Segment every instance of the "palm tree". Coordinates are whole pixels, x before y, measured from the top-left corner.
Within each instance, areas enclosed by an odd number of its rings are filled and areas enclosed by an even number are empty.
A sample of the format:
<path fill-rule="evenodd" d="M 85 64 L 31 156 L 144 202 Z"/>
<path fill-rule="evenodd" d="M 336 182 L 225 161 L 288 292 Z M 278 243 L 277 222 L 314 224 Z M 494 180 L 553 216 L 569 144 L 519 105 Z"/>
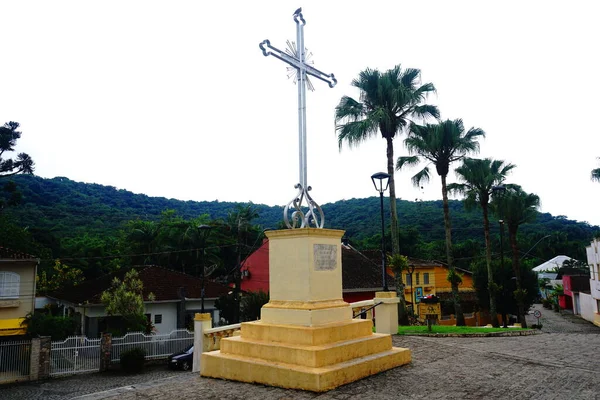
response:
<path fill-rule="evenodd" d="M 507 174 L 516 166 L 512 164 L 506 164 L 501 160 L 464 158 L 462 165 L 455 170 L 461 183 L 448 184 L 448 191 L 462 194 L 466 197 L 464 201 L 466 209 L 472 209 L 475 205 L 481 207 L 483 215 L 483 221 L 484 235 L 486 247 L 486 262 L 488 278 L 488 288 L 490 300 L 490 314 L 493 326 L 498 328 L 499 324 L 497 317 L 496 302 L 496 296 L 497 286 L 494 282 L 491 261 L 491 245 L 488 211 L 488 205 L 492 194 L 493 188 L 503 183 Z"/>
<path fill-rule="evenodd" d="M 393 139 L 400 134 L 409 126 L 410 122 L 416 119 L 439 118 L 439 112 L 436 106 L 423 104 L 429 94 L 436 91 L 433 83 L 420 84 L 420 70 L 410 68 L 402 70 L 400 64 L 382 73 L 378 70 L 368 69 L 360 72 L 358 77 L 350 83 L 361 91 L 359 101 L 347 96 L 343 96 L 335 110 L 336 128 L 340 150 L 345 142 L 351 147 L 359 144 L 380 133 L 382 137 L 386 142 L 387 171 L 389 175 L 392 251 L 394 255 L 399 254 L 398 229 L 398 221 L 396 205 L 396 196 L 394 176 L 394 156 Z"/>
<path fill-rule="evenodd" d="M 485 136 L 484 131 L 478 128 L 472 128 L 465 132 L 462 119 L 444 121 L 438 124 L 428 124 L 424 126 L 411 123 L 409 132 L 404 144 L 412 156 L 399 157 L 396 164 L 396 169 L 399 170 L 408 165 L 415 165 L 422 161 L 427 161 L 435 166 L 437 174 L 441 177 L 446 244 L 446 253 L 449 272 L 448 279 L 451 283 L 457 326 L 464 326 L 465 322 L 459 298 L 458 289 L 460 279 L 453 264 L 450 215 L 448 201 L 446 180 L 451 163 L 465 158 L 467 154 L 480 151 L 477 139 Z M 413 184 L 417 186 L 430 180 L 430 168 L 426 166 L 412 177 Z"/>
<path fill-rule="evenodd" d="M 591 171 L 591 177 L 592 181 L 595 181 L 600 182 L 600 168 L 596 168 Z"/>
<path fill-rule="evenodd" d="M 202 215 L 201 217 L 193 219 L 186 223 L 185 229 L 181 238 L 182 245 L 190 249 L 193 249 L 193 253 L 186 255 L 187 260 L 191 262 L 195 268 L 195 276 L 198 277 L 200 275 L 204 279 L 205 272 L 204 261 L 206 254 L 207 240 L 209 236 L 209 231 L 213 227 L 209 225 L 210 221 L 207 215 Z"/>
<path fill-rule="evenodd" d="M 520 270 L 520 260 L 517 239 L 518 228 L 522 224 L 534 221 L 537 216 L 537 210 L 540 204 L 540 200 L 537 195 L 524 192 L 519 186 L 515 185 L 508 188 L 504 194 L 495 198 L 492 204 L 495 212 L 503 219 L 508 227 L 509 235 L 509 240 L 512 252 L 512 262 L 513 272 L 516 278 L 517 288 L 515 295 L 518 308 L 519 320 L 523 327 L 527 327 L 526 325 L 524 305 L 524 298 L 526 294 L 522 286 L 522 282 Z"/>

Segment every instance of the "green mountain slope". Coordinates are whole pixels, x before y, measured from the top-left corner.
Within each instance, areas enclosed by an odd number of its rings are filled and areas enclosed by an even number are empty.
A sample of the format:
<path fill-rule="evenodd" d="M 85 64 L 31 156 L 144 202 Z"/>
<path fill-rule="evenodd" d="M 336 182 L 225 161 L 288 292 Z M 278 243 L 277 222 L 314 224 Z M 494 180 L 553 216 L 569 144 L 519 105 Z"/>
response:
<path fill-rule="evenodd" d="M 148 196 L 101 185 L 76 182 L 63 177 L 50 179 L 20 175 L 13 178 L 23 196 L 22 204 L 17 207 L 8 207 L 2 213 L 35 232 L 48 233 L 57 238 L 69 238 L 84 235 L 114 235 L 127 221 L 135 219 L 158 220 L 163 210 L 172 209 L 179 215 L 187 219 L 207 214 L 213 219 L 223 218 L 239 203 L 211 201 L 185 201 Z M 600 228 L 583 222 L 572 221 L 562 216 L 555 217 L 547 213 L 540 213 L 536 222 L 524 225 L 520 230 L 523 249 L 527 249 L 538 240 L 548 234 L 554 235 L 535 248 L 541 258 L 547 253 L 553 255 L 567 253 L 573 257 L 583 257 L 585 246 Z M 351 240 L 364 246 L 376 246 L 375 236 L 380 234 L 379 197 L 345 200 L 323 205 L 327 228 L 343 229 Z M 442 201 L 415 202 L 400 200 L 398 204 L 399 223 L 406 242 L 430 243 L 444 240 Z M 472 241 L 471 247 L 483 244 L 481 213 L 477 210 L 470 212 L 465 211 L 461 201 L 450 201 L 453 229 L 453 242 L 458 243 Z M 282 218 L 282 207 L 254 204 L 260 216 L 257 222 L 264 228 L 278 228 Z M 499 230 L 499 223 L 491 223 L 492 233 L 497 240 Z M 390 222 L 387 199 L 385 209 L 386 224 Z"/>

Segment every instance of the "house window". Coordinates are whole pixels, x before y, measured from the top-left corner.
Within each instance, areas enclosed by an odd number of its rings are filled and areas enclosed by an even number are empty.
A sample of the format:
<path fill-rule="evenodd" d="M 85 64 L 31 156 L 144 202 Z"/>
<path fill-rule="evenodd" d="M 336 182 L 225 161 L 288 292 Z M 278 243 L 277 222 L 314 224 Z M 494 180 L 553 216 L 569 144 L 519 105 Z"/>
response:
<path fill-rule="evenodd" d="M 426 286 L 427 285 L 430 283 L 429 280 L 429 273 L 424 273 L 423 276 L 423 282 Z"/>
<path fill-rule="evenodd" d="M 419 285 L 420 283 L 420 273 L 417 272 L 416 275 L 416 285 Z"/>
<path fill-rule="evenodd" d="M 154 323 L 156 324 L 158 324 L 162 323 L 162 314 L 156 314 L 154 317 Z"/>
<path fill-rule="evenodd" d="M 406 274 L 406 283 L 407 285 L 411 285 L 412 283 L 411 274 Z"/>
<path fill-rule="evenodd" d="M 10 272 L 0 272 L 0 298 L 19 298 L 20 280 L 20 275 L 16 273 Z"/>

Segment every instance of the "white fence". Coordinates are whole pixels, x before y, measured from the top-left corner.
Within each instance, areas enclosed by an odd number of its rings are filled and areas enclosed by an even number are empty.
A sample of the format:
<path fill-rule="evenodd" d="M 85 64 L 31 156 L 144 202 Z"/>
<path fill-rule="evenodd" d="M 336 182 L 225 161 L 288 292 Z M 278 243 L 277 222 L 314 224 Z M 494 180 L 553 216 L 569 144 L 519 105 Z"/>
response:
<path fill-rule="evenodd" d="M 73 336 L 61 341 L 55 341 L 51 343 L 50 362 L 50 376 L 81 373 L 87 372 L 98 371 L 100 364 L 100 343 L 101 339 L 89 339 L 84 336 Z"/>
<path fill-rule="evenodd" d="M 15 382 L 29 379 L 30 371 L 31 349 L 31 340 L 23 340 L 19 341 L 14 341 L 0 342 L 0 383 L 4 383 Z"/>
<path fill-rule="evenodd" d="M 194 334 L 186 329 L 175 330 L 168 334 L 160 335 L 147 335 L 141 332 L 135 332 L 129 333 L 122 337 L 112 337 L 111 362 L 120 362 L 120 356 L 123 351 L 129 350 L 135 348 L 142 348 L 146 353 L 146 360 L 165 358 L 174 353 L 180 351 L 193 344 Z"/>

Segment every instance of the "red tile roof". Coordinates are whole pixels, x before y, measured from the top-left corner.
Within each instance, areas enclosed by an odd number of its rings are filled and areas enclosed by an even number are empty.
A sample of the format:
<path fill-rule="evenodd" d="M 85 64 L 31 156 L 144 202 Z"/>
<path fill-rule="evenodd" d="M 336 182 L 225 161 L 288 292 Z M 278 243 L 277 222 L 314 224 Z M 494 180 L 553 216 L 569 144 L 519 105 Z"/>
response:
<path fill-rule="evenodd" d="M 379 252 L 379 259 L 371 259 L 370 254 L 366 255 L 348 247 L 342 245 L 342 286 L 344 290 L 348 290 L 357 291 L 361 289 L 369 290 L 381 288 L 383 284 L 382 282 L 381 253 Z M 387 280 L 389 287 L 395 287 L 395 282 L 394 278 L 388 275 Z"/>
<path fill-rule="evenodd" d="M 144 300 L 148 297 L 149 293 L 153 293 L 156 301 L 180 300 L 178 292 L 180 288 L 184 289 L 185 297 L 189 299 L 201 299 L 202 280 L 193 276 L 158 266 L 136 266 L 139 276 L 143 283 Z M 49 296 L 57 299 L 79 304 L 87 302 L 91 304 L 101 304 L 100 298 L 103 292 L 108 289 L 115 277 L 122 280 L 129 269 L 126 268 L 90 281 L 85 281 L 74 287 L 58 292 L 50 293 Z M 216 298 L 231 291 L 230 287 L 205 279 L 205 299 Z"/>
<path fill-rule="evenodd" d="M 0 259 L 9 259 L 24 260 L 28 260 L 37 261 L 37 257 L 21 252 L 17 251 L 4 247 L 0 246 Z"/>

